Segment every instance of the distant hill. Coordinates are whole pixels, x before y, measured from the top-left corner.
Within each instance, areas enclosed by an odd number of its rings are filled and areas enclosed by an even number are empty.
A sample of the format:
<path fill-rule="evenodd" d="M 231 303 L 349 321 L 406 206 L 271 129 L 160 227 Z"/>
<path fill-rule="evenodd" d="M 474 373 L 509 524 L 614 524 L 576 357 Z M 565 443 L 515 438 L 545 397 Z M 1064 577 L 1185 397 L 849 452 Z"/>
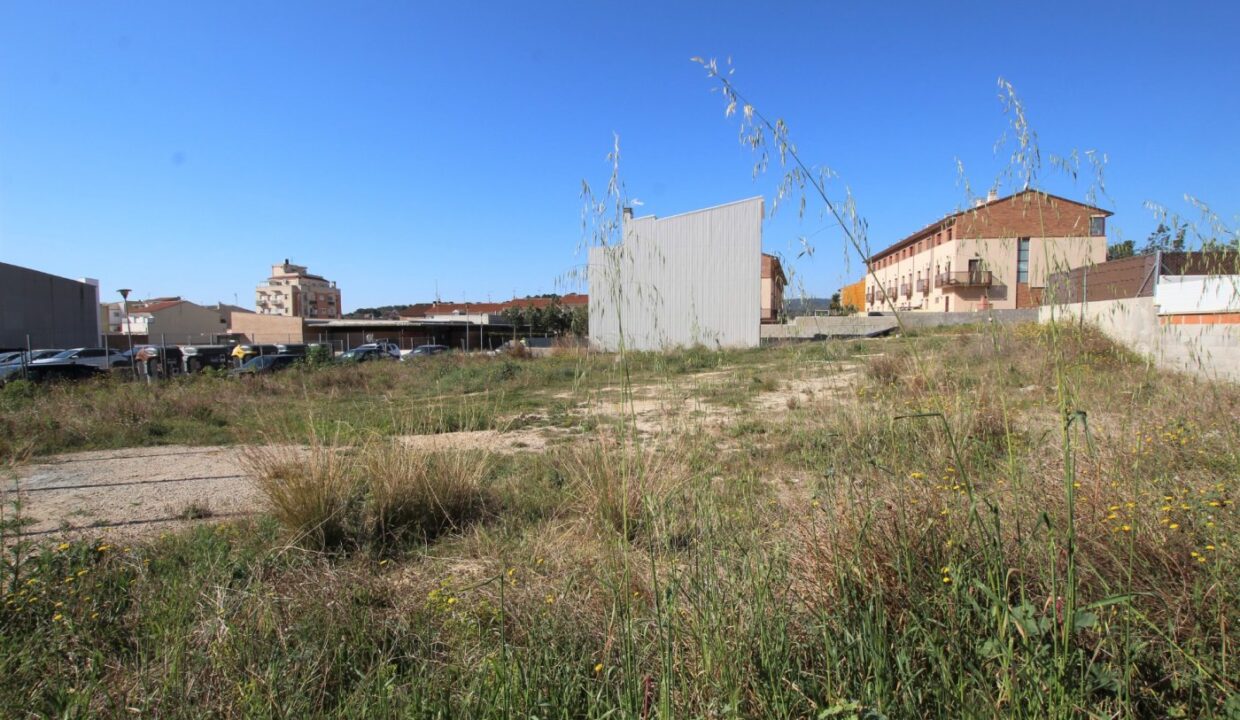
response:
<path fill-rule="evenodd" d="M 408 304 L 403 304 L 399 305 L 389 305 L 367 308 L 359 308 L 343 315 L 343 319 L 400 319 L 400 311 L 413 306 Z"/>
<path fill-rule="evenodd" d="M 789 317 L 793 317 L 818 313 L 825 314 L 830 306 L 831 298 L 823 298 L 807 297 L 809 298 L 796 297 L 790 298 L 786 297 L 784 301 L 784 312 Z"/>

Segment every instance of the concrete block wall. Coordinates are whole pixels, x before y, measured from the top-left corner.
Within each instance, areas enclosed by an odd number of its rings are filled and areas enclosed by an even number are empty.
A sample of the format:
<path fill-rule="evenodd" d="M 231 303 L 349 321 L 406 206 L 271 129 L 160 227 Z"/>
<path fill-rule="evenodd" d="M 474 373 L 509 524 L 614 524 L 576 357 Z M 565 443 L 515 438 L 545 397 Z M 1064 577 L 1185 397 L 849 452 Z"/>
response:
<path fill-rule="evenodd" d="M 860 337 L 899 328 L 902 322 L 904 329 L 920 329 L 932 327 L 962 325 L 995 322 L 1007 324 L 1038 321 L 1038 308 L 1013 310 L 996 310 L 988 312 L 927 313 L 919 312 L 898 312 L 899 322 L 894 314 L 837 316 L 800 316 L 783 325 L 765 325 L 761 327 L 763 341 L 810 339 L 817 337 Z"/>
<path fill-rule="evenodd" d="M 1080 322 L 1083 316 L 1085 322 L 1096 326 L 1106 335 L 1148 358 L 1158 367 L 1195 374 L 1207 378 L 1240 382 L 1240 325 L 1232 323 L 1186 324 L 1166 322 L 1166 316 L 1160 318 L 1154 297 L 1134 298 L 1045 306 L 1039 309 L 1040 322 Z"/>

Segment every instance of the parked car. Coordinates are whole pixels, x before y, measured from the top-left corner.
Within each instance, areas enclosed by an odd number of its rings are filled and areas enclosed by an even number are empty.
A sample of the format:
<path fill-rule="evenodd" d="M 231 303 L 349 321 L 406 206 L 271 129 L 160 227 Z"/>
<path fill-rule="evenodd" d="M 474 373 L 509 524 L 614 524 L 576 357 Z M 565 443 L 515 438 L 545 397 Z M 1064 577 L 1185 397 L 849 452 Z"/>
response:
<path fill-rule="evenodd" d="M 339 362 L 362 362 L 392 359 L 392 355 L 386 351 L 374 346 L 363 345 L 343 352 L 335 359 Z"/>
<path fill-rule="evenodd" d="M 271 344 L 239 344 L 234 347 L 231 353 L 231 356 L 239 368 L 242 365 L 250 359 L 257 356 L 273 355 L 282 354 L 277 345 Z"/>
<path fill-rule="evenodd" d="M 183 373 L 184 369 L 183 361 L 184 357 L 181 348 L 174 346 L 161 347 L 157 346 L 145 346 L 135 351 L 135 361 L 140 373 L 148 377 L 166 377 Z"/>
<path fill-rule="evenodd" d="M 40 383 L 62 381 L 73 381 L 82 380 L 104 375 L 105 371 L 100 368 L 90 364 L 69 362 L 42 362 L 25 365 L 11 363 L 0 368 L 0 385 L 19 379 L 26 379 L 32 382 Z"/>
<path fill-rule="evenodd" d="M 87 365 L 101 369 L 109 369 L 115 365 L 125 362 L 121 352 L 113 348 L 76 348 L 63 351 L 47 358 L 30 361 L 32 366 L 43 364 L 64 363 Z"/>
<path fill-rule="evenodd" d="M 486 352 L 490 355 L 514 355 L 520 357 L 528 356 L 528 346 L 523 339 L 517 339 L 515 340 L 508 340 L 493 350 Z"/>
<path fill-rule="evenodd" d="M 283 355 L 292 355 L 302 357 L 306 355 L 310 346 L 304 343 L 287 343 L 276 345 L 277 353 Z"/>
<path fill-rule="evenodd" d="M 404 360 L 441 354 L 451 351 L 449 347 L 444 345 L 431 344 L 427 344 L 416 347 L 408 353 L 402 354 L 401 359 Z"/>
<path fill-rule="evenodd" d="M 207 368 L 223 368 L 228 367 L 233 347 L 225 345 L 185 345 L 179 347 L 182 357 L 182 371 L 186 373 L 195 373 Z"/>
<path fill-rule="evenodd" d="M 271 373 L 290 367 L 303 359 L 301 356 L 286 354 L 256 356 L 245 362 L 242 366 L 229 371 L 229 375 L 233 377 Z"/>
<path fill-rule="evenodd" d="M 389 357 L 399 359 L 401 352 L 398 345 L 389 341 L 376 341 L 362 344 L 353 349 L 358 350 L 362 349 L 369 350 L 377 350 Z"/>
<path fill-rule="evenodd" d="M 23 351 L 18 353 L 18 357 L 8 361 L 4 364 L 13 363 L 20 364 L 25 357 L 25 362 L 31 362 L 38 360 L 50 358 L 64 351 L 63 349 L 36 349 L 30 351 L 28 355 Z"/>

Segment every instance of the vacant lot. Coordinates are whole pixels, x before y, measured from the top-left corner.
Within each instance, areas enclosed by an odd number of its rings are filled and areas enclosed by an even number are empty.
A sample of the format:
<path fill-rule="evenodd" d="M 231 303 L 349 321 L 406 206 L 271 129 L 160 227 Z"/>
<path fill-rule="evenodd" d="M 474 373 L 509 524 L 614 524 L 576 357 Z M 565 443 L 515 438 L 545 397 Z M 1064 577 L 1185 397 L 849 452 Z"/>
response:
<path fill-rule="evenodd" d="M 0 716 L 826 717 L 1229 717 L 1240 713 L 1235 658 L 1240 601 L 1234 501 L 1240 470 L 1240 390 L 1159 372 L 1090 332 L 1027 326 L 740 352 L 504 359 L 437 357 L 426 362 L 295 371 L 249 383 L 204 376 L 158 386 L 116 385 L 7 390 L 0 399 L 0 452 L 6 458 L 4 604 L 0 612 Z"/>

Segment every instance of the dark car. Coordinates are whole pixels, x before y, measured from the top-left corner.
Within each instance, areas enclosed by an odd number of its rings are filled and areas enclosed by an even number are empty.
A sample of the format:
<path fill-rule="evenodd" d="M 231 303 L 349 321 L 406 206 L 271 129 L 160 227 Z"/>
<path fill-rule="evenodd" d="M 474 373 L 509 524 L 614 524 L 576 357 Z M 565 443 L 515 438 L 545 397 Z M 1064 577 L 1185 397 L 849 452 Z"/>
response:
<path fill-rule="evenodd" d="M 241 344 L 234 347 L 231 353 L 232 358 L 235 360 L 238 367 L 244 365 L 247 361 L 256 356 L 275 355 L 282 354 L 278 346 L 274 344 Z"/>
<path fill-rule="evenodd" d="M 62 381 L 75 381 L 88 379 L 99 376 L 106 375 L 105 371 L 92 365 L 70 362 L 52 362 L 28 365 L 24 367 L 19 364 L 11 364 L 0 368 L 0 384 L 23 378 L 35 383 L 44 383 Z"/>
<path fill-rule="evenodd" d="M 449 346 L 434 344 L 427 344 L 419 346 L 402 356 L 401 360 L 407 360 L 411 358 L 416 358 L 436 355 L 446 353 L 450 351 Z"/>
<path fill-rule="evenodd" d="M 240 367 L 228 372 L 231 377 L 271 373 L 290 367 L 302 359 L 301 356 L 281 354 L 275 355 L 264 355 L 251 358 Z"/>
<path fill-rule="evenodd" d="M 288 343 L 284 344 L 277 344 L 276 347 L 278 354 L 285 355 L 290 355 L 302 357 L 306 355 L 310 346 L 304 343 Z"/>
<path fill-rule="evenodd" d="M 226 345 L 185 345 L 179 347 L 182 357 L 182 371 L 186 373 L 195 373 L 207 368 L 224 368 L 228 366 L 233 348 Z"/>
<path fill-rule="evenodd" d="M 360 346 L 341 353 L 336 359 L 340 362 L 363 362 L 379 360 L 391 359 L 392 357 L 390 353 L 384 349 L 372 346 Z"/>
<path fill-rule="evenodd" d="M 139 373 L 148 377 L 165 377 L 180 374 L 184 371 L 183 361 L 184 357 L 181 348 L 174 346 L 163 347 L 157 346 L 145 346 L 135 351 L 135 360 Z"/>

